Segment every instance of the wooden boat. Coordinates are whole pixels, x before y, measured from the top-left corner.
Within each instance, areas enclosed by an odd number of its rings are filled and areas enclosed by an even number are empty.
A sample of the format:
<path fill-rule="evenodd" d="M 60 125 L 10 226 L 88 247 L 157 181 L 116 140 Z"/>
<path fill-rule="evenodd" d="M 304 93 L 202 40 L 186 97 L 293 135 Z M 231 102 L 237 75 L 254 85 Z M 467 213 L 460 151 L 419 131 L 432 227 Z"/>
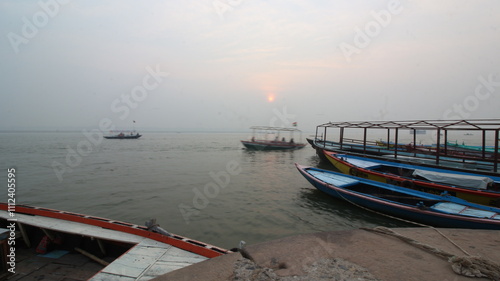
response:
<path fill-rule="evenodd" d="M 306 144 L 297 142 L 294 141 L 294 133 L 302 134 L 300 130 L 293 128 L 272 127 L 260 126 L 254 126 L 250 128 L 253 130 L 251 141 L 241 140 L 241 142 L 247 149 L 254 150 L 292 150 L 304 148 Z M 284 136 L 280 135 L 284 132 L 290 133 L 288 141 Z"/>
<path fill-rule="evenodd" d="M 124 132 L 120 132 L 119 134 L 108 136 L 104 136 L 104 138 L 109 139 L 137 139 L 143 136 L 138 133 L 134 134 L 133 133 L 127 134 L 122 133 Z"/>
<path fill-rule="evenodd" d="M 492 167 L 491 163 L 483 160 L 471 159 L 465 159 L 460 157 L 440 156 L 437 163 L 435 154 L 431 153 L 417 153 L 417 149 L 412 152 L 408 152 L 411 150 L 401 146 L 396 149 L 388 149 L 386 145 L 373 145 L 368 140 L 364 146 L 363 140 L 345 139 L 343 143 L 328 141 L 308 139 L 308 142 L 312 143 L 312 147 L 316 150 L 318 156 L 323 160 L 327 160 L 323 152 L 324 151 L 343 153 L 376 159 L 396 161 L 410 163 L 416 163 L 430 167 L 448 169 L 467 172 L 472 171 L 479 174 L 492 175 L 498 176 L 500 174 L 495 172 L 491 172 Z"/>
<path fill-rule="evenodd" d="M 345 138 L 342 142 L 331 141 L 327 140 L 315 139 L 308 139 L 308 142 L 316 149 L 326 150 L 331 151 L 347 151 L 357 153 L 366 153 L 372 155 L 385 155 L 391 153 L 393 150 L 387 148 L 379 145 L 379 141 L 366 141 L 354 139 L 349 139 Z"/>
<path fill-rule="evenodd" d="M 311 167 L 306 167 L 296 164 L 297 169 L 316 188 L 332 196 L 370 209 L 397 217 L 429 225 L 440 227 L 500 230 L 500 209 L 472 203 L 449 195 L 444 196 L 431 194 L 393 185 L 378 182 Z"/>
<path fill-rule="evenodd" d="M 386 149 L 391 150 L 397 149 L 399 151 L 404 151 L 412 153 L 414 152 L 424 154 L 429 154 L 434 155 L 438 153 L 442 156 L 448 157 L 452 157 L 464 159 L 479 160 L 483 160 L 494 159 L 495 156 L 494 151 L 494 147 L 485 147 L 484 152 L 482 146 L 475 146 L 461 145 L 457 143 L 446 142 L 446 145 L 440 144 L 438 149 L 438 144 L 426 145 L 421 144 L 415 145 L 413 143 L 407 144 L 396 144 L 392 142 L 388 142 L 380 140 L 376 141 L 377 145 Z"/>
<path fill-rule="evenodd" d="M 54 269 L 58 267 L 57 280 L 62 280 L 65 274 L 73 279 L 76 275 L 82 280 L 148 280 L 155 277 L 186 266 L 228 253 L 228 251 L 211 245 L 167 232 L 159 227 L 153 222 L 147 227 L 107 219 L 51 209 L 0 203 L 0 228 L 7 239 L 3 240 L 0 244 L 12 256 L 7 259 L 15 269 L 7 271 L 7 275 L 15 273 L 18 278 L 29 274 L 34 281 L 36 276 L 43 276 L 47 280 L 51 279 Z M 33 272 L 29 272 L 28 268 L 32 268 Z M 33 256 L 34 252 L 39 256 Z M 37 266 L 31 266 L 35 262 Z"/>
<path fill-rule="evenodd" d="M 500 158 L 493 152 L 484 151 L 484 153 L 481 151 L 469 149 L 453 145 L 449 146 L 440 145 L 438 150 L 438 145 L 408 145 L 406 147 L 408 152 L 412 153 L 413 152 L 424 154 L 436 155 L 438 154 L 442 156 L 473 160 L 492 160 Z"/>
<path fill-rule="evenodd" d="M 465 151 L 469 151 L 482 152 L 483 150 L 487 153 L 493 153 L 496 151 L 495 150 L 494 146 L 485 146 L 483 149 L 483 146 L 467 145 L 464 143 L 460 144 L 459 145 L 457 141 L 453 142 L 447 142 L 447 146 L 450 147 L 464 149 Z"/>
<path fill-rule="evenodd" d="M 381 140 L 376 141 L 376 143 L 378 146 L 386 148 L 392 150 L 397 149 L 400 151 L 406 151 L 409 144 L 404 144 L 400 143 L 396 144 L 393 142 L 389 142 Z"/>
<path fill-rule="evenodd" d="M 446 192 L 453 196 L 458 197 L 471 202 L 491 206 L 500 207 L 500 177 L 489 176 L 478 174 L 462 172 L 394 162 L 368 158 L 344 154 L 326 151 L 323 151 L 326 157 L 337 169 L 343 173 L 368 179 L 386 183 L 398 185 L 430 193 L 439 194 Z"/>

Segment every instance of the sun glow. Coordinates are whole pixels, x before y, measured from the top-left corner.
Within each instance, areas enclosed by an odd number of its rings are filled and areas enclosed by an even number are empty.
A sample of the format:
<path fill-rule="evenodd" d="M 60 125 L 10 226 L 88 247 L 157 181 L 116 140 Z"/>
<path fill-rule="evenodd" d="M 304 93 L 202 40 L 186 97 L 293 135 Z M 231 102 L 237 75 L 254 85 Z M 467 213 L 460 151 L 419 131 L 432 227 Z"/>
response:
<path fill-rule="evenodd" d="M 276 99 L 275 98 L 274 94 L 269 94 L 267 98 L 268 102 L 272 102 Z"/>

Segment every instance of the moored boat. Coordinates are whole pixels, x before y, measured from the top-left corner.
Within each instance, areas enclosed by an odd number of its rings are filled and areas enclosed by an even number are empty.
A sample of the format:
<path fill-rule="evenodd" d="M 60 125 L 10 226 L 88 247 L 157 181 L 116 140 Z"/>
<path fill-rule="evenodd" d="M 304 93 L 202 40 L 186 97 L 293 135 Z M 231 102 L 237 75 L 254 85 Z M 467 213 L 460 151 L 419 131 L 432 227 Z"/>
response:
<path fill-rule="evenodd" d="M 462 145 L 455 143 L 446 142 L 446 145 L 443 144 L 439 145 L 439 150 L 437 144 L 426 145 L 422 144 L 415 144 L 411 143 L 407 144 L 395 144 L 392 142 L 381 141 L 377 141 L 378 145 L 387 149 L 392 150 L 396 149 L 399 151 L 404 151 L 412 153 L 417 152 L 415 153 L 429 154 L 434 155 L 439 154 L 445 157 L 453 157 L 457 158 L 474 160 L 493 159 L 495 156 L 493 147 L 485 147 L 483 152 L 483 146 L 474 146 Z"/>
<path fill-rule="evenodd" d="M 466 151 L 471 151 L 480 152 L 484 151 L 486 153 L 490 154 L 490 155 L 495 152 L 495 150 L 494 146 L 488 146 L 482 147 L 484 146 L 471 145 L 467 145 L 464 143 L 460 144 L 456 141 L 454 142 L 447 142 L 447 146 L 450 147 L 462 149 Z"/>
<path fill-rule="evenodd" d="M 148 227 L 140 226 L 128 223 L 80 214 L 44 208 L 0 203 L 0 227 L 4 228 L 9 239 L 9 245 L 15 245 L 14 261 L 13 265 L 17 268 L 25 268 L 21 271 L 15 269 L 9 272 L 21 277 L 29 274 L 34 277 L 43 275 L 48 280 L 53 272 L 56 263 L 61 272 L 57 276 L 58 280 L 63 278 L 66 273 L 68 278 L 78 276 L 84 279 L 95 280 L 146 280 L 192 264 L 225 254 L 229 251 L 202 242 L 166 232 L 152 221 Z M 93 261 L 95 266 L 83 266 L 82 258 Z M 34 261 L 38 264 L 31 273 L 27 270 Z M 83 271 L 84 267 L 94 270 Z M 75 265 L 76 259 L 81 266 Z M 69 257 L 69 261 L 64 261 L 65 257 Z"/>
<path fill-rule="evenodd" d="M 500 209 L 472 203 L 449 195 L 435 195 L 402 187 L 378 182 L 311 167 L 307 167 L 296 164 L 297 169 L 317 189 L 334 197 L 380 212 L 404 219 L 433 226 L 456 228 L 487 229 L 500 230 Z"/>
<path fill-rule="evenodd" d="M 378 156 L 411 161 L 425 161 L 425 165 L 450 169 L 474 170 L 479 173 L 499 174 L 498 160 L 500 160 L 498 139 L 500 134 L 500 119 L 478 119 L 474 120 L 417 120 L 395 121 L 383 121 L 329 122 L 317 126 L 314 139 L 309 140 L 319 156 L 323 158 L 323 150 L 345 152 L 372 157 Z M 447 145 L 450 136 L 463 131 L 473 133 L 478 136 L 474 143 L 481 143 L 485 148 L 487 144 L 493 144 L 493 153 L 489 153 L 485 150 L 480 153 L 460 150 Z M 432 142 L 437 145 L 414 145 L 423 141 L 417 132 L 426 130 L 424 142 L 429 143 L 431 137 L 435 138 Z M 383 139 L 385 134 L 385 145 L 378 145 L 369 139 Z M 346 137 L 357 131 L 357 136 L 363 136 L 358 140 L 353 140 Z M 332 129 L 337 132 L 332 135 Z M 413 145 L 406 145 L 402 143 L 408 143 Z M 405 136 L 405 132 L 411 133 Z"/>
<path fill-rule="evenodd" d="M 376 181 L 403 186 L 414 189 L 430 193 L 439 194 L 446 192 L 453 196 L 458 197 L 471 202 L 491 206 L 500 207 L 500 177 L 489 176 L 485 175 L 442 169 L 427 167 L 368 158 L 351 155 L 332 152 L 324 151 L 326 157 L 337 169 L 343 173 Z"/>
<path fill-rule="evenodd" d="M 119 133 L 114 135 L 106 136 L 104 136 L 104 138 L 109 139 L 137 139 L 143 136 L 138 133 L 130 132 L 130 134 L 122 132 Z"/>
<path fill-rule="evenodd" d="M 497 158 L 498 161 L 498 156 L 494 152 L 484 151 L 485 152 L 480 151 L 457 146 L 455 145 L 449 145 L 445 146 L 440 144 L 439 149 L 437 145 L 415 145 L 411 144 L 406 146 L 407 151 L 411 153 L 416 152 L 416 153 L 425 154 L 436 155 L 438 154 L 445 157 L 453 157 L 462 159 L 477 160 L 491 160 Z"/>
<path fill-rule="evenodd" d="M 292 150 L 304 148 L 306 144 L 294 141 L 294 134 L 296 133 L 300 134 L 299 139 L 301 138 L 301 131 L 295 128 L 270 127 L 264 126 L 254 126 L 250 128 L 253 130 L 252 137 L 250 140 L 241 140 L 241 142 L 247 149 L 254 150 Z M 287 132 L 290 134 L 288 139 L 284 136 L 282 134 Z"/>

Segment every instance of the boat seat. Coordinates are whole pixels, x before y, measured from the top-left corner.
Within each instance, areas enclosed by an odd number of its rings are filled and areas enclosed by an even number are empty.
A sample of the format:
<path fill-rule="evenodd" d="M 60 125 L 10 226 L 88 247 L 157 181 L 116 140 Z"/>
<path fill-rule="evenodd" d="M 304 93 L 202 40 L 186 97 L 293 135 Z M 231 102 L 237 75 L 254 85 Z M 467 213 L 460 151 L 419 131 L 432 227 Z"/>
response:
<path fill-rule="evenodd" d="M 341 157 L 343 160 L 353 165 L 361 168 L 370 169 L 376 169 L 381 167 L 382 165 L 378 163 L 370 161 L 365 160 L 361 160 L 357 159 Z"/>
<path fill-rule="evenodd" d="M 431 208 L 445 213 L 455 214 L 459 214 L 472 217 L 483 218 L 489 218 L 497 220 L 500 220 L 500 216 L 496 212 L 484 210 L 480 210 L 459 204 L 450 202 L 440 202 L 436 204 Z"/>
<path fill-rule="evenodd" d="M 357 184 L 361 181 L 344 176 L 340 176 L 333 174 L 329 174 L 319 171 L 309 170 L 308 172 L 315 177 L 325 182 L 333 185 L 337 187 L 342 188 L 353 185 Z"/>

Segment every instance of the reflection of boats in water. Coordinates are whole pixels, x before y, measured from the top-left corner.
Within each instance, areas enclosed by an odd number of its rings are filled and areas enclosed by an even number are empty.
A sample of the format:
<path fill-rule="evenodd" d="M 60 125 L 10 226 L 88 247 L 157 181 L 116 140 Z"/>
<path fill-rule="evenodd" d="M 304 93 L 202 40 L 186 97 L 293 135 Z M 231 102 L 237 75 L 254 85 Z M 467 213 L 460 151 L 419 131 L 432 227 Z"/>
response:
<path fill-rule="evenodd" d="M 253 130 L 252 138 L 249 141 L 241 140 L 241 142 L 247 149 L 258 150 L 291 150 L 303 148 L 307 144 L 295 142 L 294 137 L 294 133 L 299 133 L 301 136 L 301 131 L 297 129 L 293 128 L 272 127 L 260 126 L 255 126 L 250 128 Z M 288 140 L 281 134 L 284 132 L 288 132 L 290 135 Z"/>
<path fill-rule="evenodd" d="M 0 245 L 0 250 L 7 255 L 7 238 L 15 236 L 15 245 L 15 267 L 19 267 L 11 277 L 16 280 L 25 276 L 45 276 L 45 280 L 78 280 L 88 280 L 148 280 L 177 269 L 228 253 L 226 250 L 165 231 L 156 224 L 154 220 L 142 226 L 86 215 L 37 207 L 16 205 L 14 210 L 12 205 L 0 202 L 0 230 L 4 239 Z"/>
<path fill-rule="evenodd" d="M 143 136 L 138 133 L 130 132 L 130 134 L 121 132 L 119 134 L 108 136 L 104 136 L 104 138 L 109 139 L 137 139 L 141 137 L 141 136 Z"/>

